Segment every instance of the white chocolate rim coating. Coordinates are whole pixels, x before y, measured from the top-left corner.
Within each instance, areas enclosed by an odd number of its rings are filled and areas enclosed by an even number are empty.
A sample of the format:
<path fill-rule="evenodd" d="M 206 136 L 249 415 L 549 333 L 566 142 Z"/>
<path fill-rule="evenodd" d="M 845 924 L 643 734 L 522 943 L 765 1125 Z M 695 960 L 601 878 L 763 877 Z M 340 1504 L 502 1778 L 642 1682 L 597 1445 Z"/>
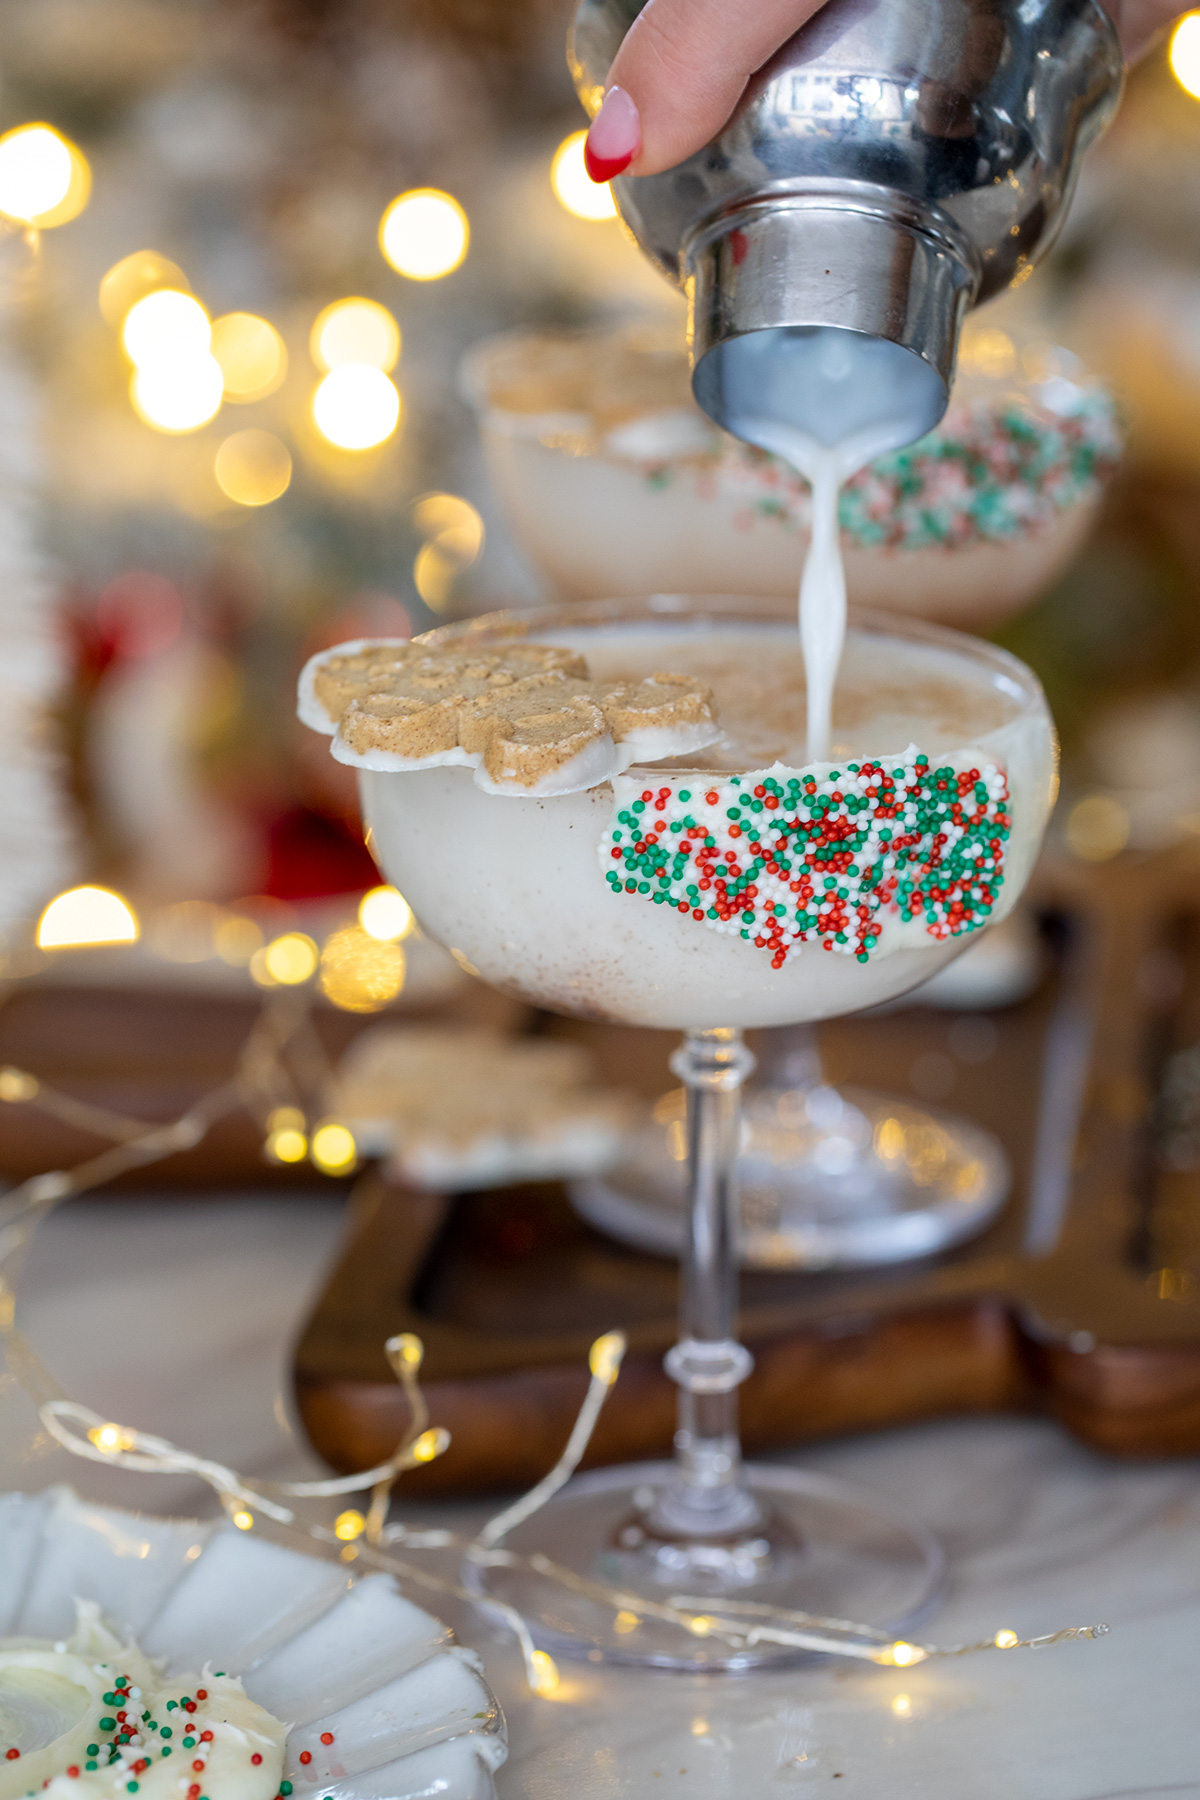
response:
<path fill-rule="evenodd" d="M 297 686 L 297 714 L 302 724 L 333 739 L 330 747 L 333 758 L 346 766 L 377 772 L 414 772 L 437 767 L 466 767 L 475 770 L 474 783 L 486 793 L 507 798 L 549 798 L 592 789 L 635 765 L 690 753 L 716 743 L 721 735 L 720 723 L 685 723 L 676 727 L 653 725 L 639 728 L 617 741 L 608 732 L 586 744 L 581 751 L 531 785 L 496 780 L 482 767 L 482 753 L 468 753 L 458 746 L 425 758 L 412 758 L 380 749 L 356 750 L 346 743 L 339 728 L 317 696 L 315 684 L 318 672 L 332 657 L 357 654 L 369 648 L 406 645 L 414 640 L 381 637 L 349 640 L 311 656 L 302 669 Z"/>
<path fill-rule="evenodd" d="M 333 657 L 360 653 L 370 648 L 407 646 L 412 640 L 408 638 L 374 636 L 345 641 L 313 655 L 307 660 L 300 673 L 297 686 L 297 714 L 301 722 L 311 729 L 325 735 L 336 736 L 339 723 L 331 717 L 316 695 L 315 684 L 318 671 Z M 357 767 L 391 767 L 395 765 L 357 762 L 352 754 L 338 760 L 355 761 Z M 427 767 L 432 763 L 403 763 L 407 767 Z M 400 764 L 404 759 L 395 759 Z"/>

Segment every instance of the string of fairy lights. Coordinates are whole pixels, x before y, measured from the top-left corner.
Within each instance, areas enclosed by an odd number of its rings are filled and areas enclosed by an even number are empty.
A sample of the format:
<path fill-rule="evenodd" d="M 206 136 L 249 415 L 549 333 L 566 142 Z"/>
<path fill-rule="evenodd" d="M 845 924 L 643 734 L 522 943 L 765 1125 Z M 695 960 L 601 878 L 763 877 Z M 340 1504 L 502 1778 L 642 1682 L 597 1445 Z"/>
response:
<path fill-rule="evenodd" d="M 478 1606 L 511 1629 L 521 1651 L 530 1692 L 552 1697 L 561 1681 L 551 1654 L 538 1647 L 520 1611 L 412 1559 L 423 1552 L 456 1552 L 467 1566 L 501 1565 L 528 1572 L 594 1604 L 598 1621 L 625 1638 L 651 1620 L 689 1639 L 712 1639 L 738 1651 L 769 1644 L 897 1668 L 984 1651 L 1042 1647 L 1106 1635 L 1106 1625 L 1071 1626 L 1027 1640 L 1007 1627 L 976 1643 L 941 1646 L 907 1641 L 874 1627 L 736 1599 L 666 1595 L 659 1601 L 577 1574 L 541 1554 L 520 1555 L 504 1546 L 507 1533 L 536 1514 L 575 1473 L 618 1377 L 627 1344 L 622 1332 L 605 1332 L 590 1348 L 588 1386 L 574 1427 L 557 1462 L 535 1487 L 470 1536 L 445 1529 L 411 1528 L 389 1518 L 395 1483 L 403 1472 L 434 1460 L 450 1446 L 449 1432 L 431 1423 L 418 1378 L 425 1351 L 419 1337 L 405 1332 L 387 1340 L 384 1354 L 408 1401 L 408 1426 L 392 1455 L 371 1469 L 344 1476 L 289 1483 L 256 1479 L 80 1404 L 65 1394 L 18 1324 L 19 1271 L 40 1223 L 63 1200 L 199 1143 L 216 1121 L 242 1108 L 261 1120 L 282 1086 L 293 1081 L 291 1060 L 309 1028 L 307 1007 L 272 995 L 251 1030 L 232 1076 L 171 1123 L 155 1125 L 90 1108 L 89 1128 L 113 1141 L 110 1147 L 68 1171 L 48 1171 L 19 1184 L 0 1201 L 0 1334 L 9 1367 L 33 1402 L 46 1432 L 73 1456 L 135 1472 L 190 1475 L 209 1485 L 236 1530 L 265 1529 L 336 1550 L 343 1561 L 387 1571 L 402 1582 Z M 27 1070 L 0 1070 L 0 1099 L 41 1106 L 52 1115 L 73 1104 Z M 311 1517 L 304 1505 L 362 1493 L 365 1503 L 327 1516 Z"/>
<path fill-rule="evenodd" d="M 25 1180 L 0 1198 L 0 1336 L 8 1366 L 34 1403 L 46 1431 L 71 1455 L 137 1472 L 192 1475 L 210 1486 L 235 1529 L 264 1528 L 336 1550 L 343 1560 L 387 1571 L 406 1584 L 480 1606 L 513 1632 L 533 1694 L 554 1695 L 561 1679 L 552 1657 L 537 1645 L 518 1610 L 439 1573 L 414 1557 L 423 1552 L 456 1553 L 465 1568 L 500 1564 L 522 1570 L 592 1603 L 600 1624 L 625 1639 L 651 1621 L 689 1638 L 711 1638 L 739 1652 L 766 1643 L 898 1668 L 975 1651 L 1043 1646 L 1104 1635 L 1103 1625 L 1073 1626 L 1031 1640 L 1005 1628 L 976 1644 L 945 1646 L 910 1642 L 873 1627 L 762 1605 L 669 1594 L 657 1601 L 580 1575 L 537 1553 L 525 1557 L 507 1549 L 504 1538 L 546 1504 L 578 1468 L 621 1368 L 626 1338 L 613 1330 L 590 1347 L 588 1387 L 574 1427 L 556 1463 L 541 1481 L 472 1536 L 441 1529 L 412 1529 L 389 1517 L 397 1477 L 442 1455 L 451 1442 L 445 1429 L 431 1423 L 419 1380 L 424 1346 L 409 1332 L 387 1340 L 384 1354 L 408 1401 L 408 1427 L 392 1455 L 374 1468 L 347 1476 L 291 1483 L 261 1481 L 81 1405 L 64 1393 L 18 1325 L 19 1272 L 40 1222 L 62 1201 L 198 1145 L 217 1122 L 239 1111 L 250 1113 L 262 1134 L 265 1156 L 280 1163 L 308 1159 L 325 1175 L 345 1176 L 360 1158 L 352 1132 L 338 1119 L 319 1116 L 330 1070 L 311 1018 L 313 983 L 326 954 L 304 932 L 289 931 L 256 946 L 249 957 L 264 991 L 262 1005 L 228 1079 L 170 1122 L 151 1123 L 81 1101 L 21 1067 L 0 1067 L 0 1105 L 29 1106 L 107 1141 L 107 1147 L 68 1170 L 50 1170 Z M 42 952 L 78 947 L 102 933 L 108 943 L 134 943 L 141 927 L 128 902 L 110 889 L 79 888 L 59 896 L 44 910 L 37 932 Z M 356 930 L 371 943 L 400 946 L 413 917 L 397 890 L 381 886 L 362 898 Z M 361 1493 L 365 1503 L 314 1518 L 304 1505 Z"/>

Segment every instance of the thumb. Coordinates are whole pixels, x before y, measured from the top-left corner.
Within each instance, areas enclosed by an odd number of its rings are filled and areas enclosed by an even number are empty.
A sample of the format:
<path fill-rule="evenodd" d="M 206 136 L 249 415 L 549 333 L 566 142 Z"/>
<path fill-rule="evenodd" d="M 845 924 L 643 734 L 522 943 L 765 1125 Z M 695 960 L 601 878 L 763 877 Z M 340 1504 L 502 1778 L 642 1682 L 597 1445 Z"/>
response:
<path fill-rule="evenodd" d="M 588 135 L 589 163 L 601 180 L 625 169 L 636 175 L 653 174 L 677 164 L 709 142 L 727 122 L 749 79 L 791 35 L 819 9 L 822 0 L 710 0 L 647 0 L 621 45 L 607 78 L 605 102 Z"/>

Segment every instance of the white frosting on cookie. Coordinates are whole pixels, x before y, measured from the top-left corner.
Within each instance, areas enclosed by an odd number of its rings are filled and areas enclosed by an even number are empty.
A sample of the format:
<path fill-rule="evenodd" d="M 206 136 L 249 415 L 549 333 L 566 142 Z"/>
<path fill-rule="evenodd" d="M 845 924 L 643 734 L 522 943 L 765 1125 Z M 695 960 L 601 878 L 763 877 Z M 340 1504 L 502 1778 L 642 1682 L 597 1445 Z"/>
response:
<path fill-rule="evenodd" d="M 239 1679 L 225 1673 L 165 1675 L 131 1643 L 122 1643 L 103 1623 L 94 1603 L 78 1601 L 76 1632 L 62 1644 L 26 1638 L 0 1639 L 0 1800 L 20 1800 L 30 1792 L 58 1800 L 185 1800 L 193 1788 L 208 1800 L 270 1800 L 279 1793 L 287 1727 L 247 1697 Z"/>

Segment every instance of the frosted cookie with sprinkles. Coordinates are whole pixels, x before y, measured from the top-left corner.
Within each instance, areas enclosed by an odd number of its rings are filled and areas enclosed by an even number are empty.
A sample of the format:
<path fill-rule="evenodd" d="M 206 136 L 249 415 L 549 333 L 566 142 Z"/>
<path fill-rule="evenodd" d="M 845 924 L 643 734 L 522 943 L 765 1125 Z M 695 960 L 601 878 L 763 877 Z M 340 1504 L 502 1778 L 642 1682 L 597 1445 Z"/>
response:
<path fill-rule="evenodd" d="M 691 677 L 659 671 L 637 680 L 591 680 L 583 657 L 560 646 L 520 643 L 497 647 L 438 647 L 401 640 L 344 644 L 310 659 L 301 677 L 298 710 L 304 723 L 332 735 L 335 759 L 361 768 L 405 771 L 446 765 L 472 767 L 477 785 L 492 793 L 540 797 L 585 790 L 637 763 L 688 753 L 713 743 L 720 734 L 710 688 Z"/>

